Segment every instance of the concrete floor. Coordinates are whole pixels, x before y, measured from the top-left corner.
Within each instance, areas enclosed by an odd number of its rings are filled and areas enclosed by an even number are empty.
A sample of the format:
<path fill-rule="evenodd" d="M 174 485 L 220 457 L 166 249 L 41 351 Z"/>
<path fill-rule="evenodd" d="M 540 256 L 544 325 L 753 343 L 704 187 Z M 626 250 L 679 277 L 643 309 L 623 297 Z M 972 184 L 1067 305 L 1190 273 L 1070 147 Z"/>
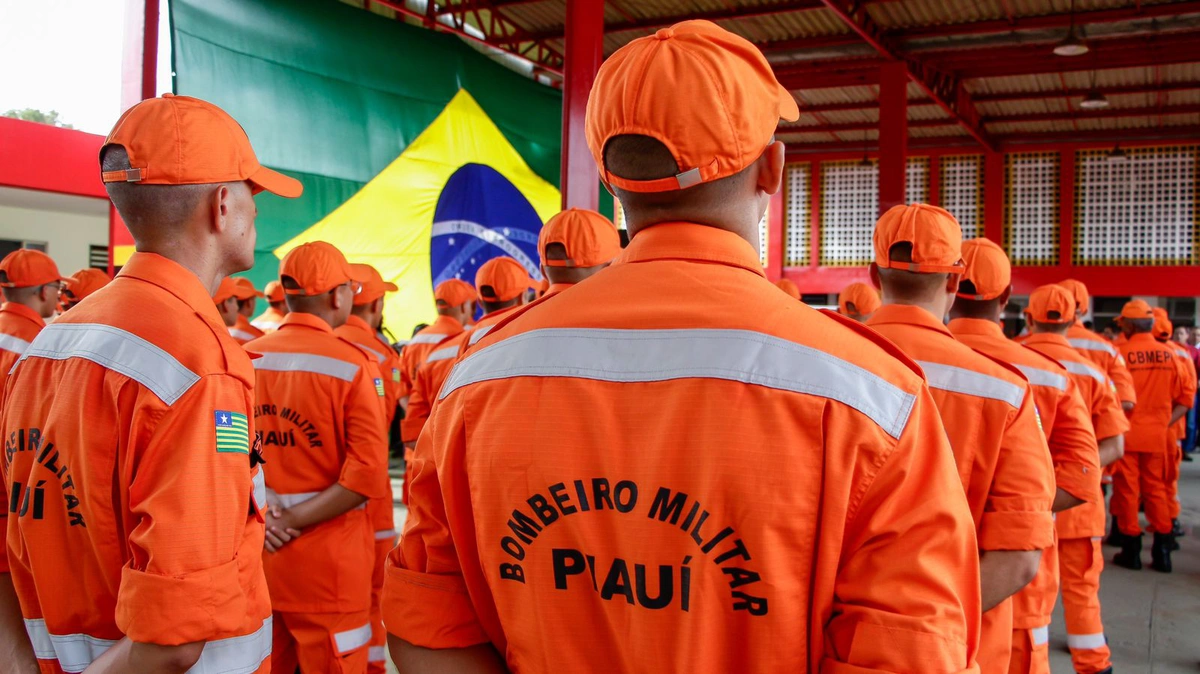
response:
<path fill-rule="evenodd" d="M 1147 567 L 1140 571 L 1131 571 L 1108 564 L 1117 549 L 1105 547 L 1106 567 L 1102 575 L 1101 596 L 1106 634 L 1111 648 L 1115 674 L 1180 674 L 1200 672 L 1200 525 L 1200 461 L 1183 464 L 1180 481 L 1181 519 L 1189 535 L 1179 540 L 1183 549 L 1173 555 L 1174 574 L 1157 573 Z M 1067 647 L 1061 607 L 1057 606 L 1051 628 L 1050 654 L 1052 674 L 1070 674 L 1074 671 Z M 396 528 L 401 531 L 408 510 L 396 500 Z M 393 486 L 397 495 L 401 492 L 398 472 L 393 470 Z M 1143 562 L 1149 565 L 1149 536 L 1147 536 Z M 389 661 L 389 672 L 396 671 Z"/>

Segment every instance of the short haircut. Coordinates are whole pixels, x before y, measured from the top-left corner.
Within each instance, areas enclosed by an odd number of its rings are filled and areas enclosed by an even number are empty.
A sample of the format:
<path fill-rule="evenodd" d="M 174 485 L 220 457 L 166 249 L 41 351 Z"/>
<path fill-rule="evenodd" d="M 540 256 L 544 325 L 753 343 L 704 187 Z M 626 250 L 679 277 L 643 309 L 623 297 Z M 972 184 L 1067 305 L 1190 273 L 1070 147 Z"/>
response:
<path fill-rule="evenodd" d="M 919 300 L 924 299 L 945 287 L 948 276 L 946 273 L 918 273 L 905 270 L 880 267 L 878 271 L 882 283 L 888 287 L 889 293 L 903 300 Z M 889 248 L 889 260 L 912 263 L 912 243 L 900 242 Z"/>
<path fill-rule="evenodd" d="M 963 279 L 959 284 L 959 295 L 956 299 L 953 306 L 953 314 L 961 317 L 991 320 L 995 316 L 1000 301 L 999 297 L 988 300 L 981 300 L 965 299 L 961 295 L 976 295 L 977 291 L 972 281 Z"/>
<path fill-rule="evenodd" d="M 40 294 L 47 284 L 37 286 L 16 288 L 4 287 L 0 289 L 5 301 L 19 303 L 23 303 Z M 7 282 L 7 275 L 0 271 L 0 282 Z"/>
<path fill-rule="evenodd" d="M 1071 326 L 1070 322 L 1054 323 L 1047 323 L 1036 321 L 1032 321 L 1032 324 L 1036 327 L 1039 332 L 1046 332 L 1060 334 L 1065 334 Z M 1055 314 L 1059 312 L 1049 312 Z"/>
<path fill-rule="evenodd" d="M 616 176 L 629 180 L 654 180 L 673 177 L 681 170 L 668 147 L 653 137 L 641 135 L 618 135 L 610 139 L 604 149 L 604 162 L 609 172 Z M 695 208 L 707 203 L 720 203 L 738 190 L 750 174 L 749 166 L 736 174 L 715 181 L 703 183 L 683 190 L 647 193 L 633 192 L 612 186 L 615 195 L 627 212 L 656 211 L 669 211 L 684 205 Z"/>
<path fill-rule="evenodd" d="M 285 290 L 285 300 L 290 311 L 301 313 L 313 313 L 325 308 L 324 297 L 327 293 L 322 293 L 318 295 L 307 295 L 286 293 L 287 290 L 301 290 L 301 285 L 290 276 L 283 276 L 280 280 L 281 284 Z"/>
<path fill-rule="evenodd" d="M 1154 326 L 1155 320 L 1154 318 L 1139 318 L 1135 319 L 1127 318 L 1122 318 L 1123 324 L 1128 326 L 1135 333 L 1147 333 L 1152 331 Z"/>
<path fill-rule="evenodd" d="M 568 260 L 569 258 L 564 244 L 557 242 L 551 242 L 546 245 L 545 255 L 545 259 L 549 260 L 562 261 Z"/>
<path fill-rule="evenodd" d="M 134 233 L 141 228 L 152 227 L 160 228 L 187 220 L 216 184 L 178 185 L 146 185 L 128 182 L 105 182 L 106 191 L 124 221 Z M 110 144 L 102 149 L 101 158 L 102 172 L 132 169 L 127 152 L 123 146 Z"/>
<path fill-rule="evenodd" d="M 506 301 L 498 301 L 480 300 L 485 314 L 490 313 L 511 307 L 516 306 L 521 299 L 520 294 L 518 296 Z M 492 287 L 485 285 L 480 287 L 481 295 L 487 289 Z"/>

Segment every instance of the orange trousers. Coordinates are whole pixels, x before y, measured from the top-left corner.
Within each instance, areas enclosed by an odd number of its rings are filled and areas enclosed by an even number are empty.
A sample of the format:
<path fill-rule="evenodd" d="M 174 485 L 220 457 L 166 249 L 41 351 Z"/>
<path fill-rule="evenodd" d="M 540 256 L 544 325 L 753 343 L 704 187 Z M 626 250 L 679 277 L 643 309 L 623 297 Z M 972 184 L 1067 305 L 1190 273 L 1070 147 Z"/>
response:
<path fill-rule="evenodd" d="M 392 531 L 376 531 L 375 562 L 373 571 L 370 616 L 372 633 L 368 651 L 368 674 L 387 674 L 387 633 L 382 621 L 381 600 L 385 574 L 385 564 L 387 557 L 396 544 L 396 533 Z"/>
<path fill-rule="evenodd" d="M 299 667 L 301 674 L 364 674 L 367 670 L 368 647 L 372 634 L 369 610 L 350 613 L 274 613 L 274 634 L 271 667 L 271 671 L 292 674 Z"/>
<path fill-rule="evenodd" d="M 1129 536 L 1142 536 L 1138 513 L 1139 502 L 1143 505 L 1151 532 L 1166 534 L 1171 532 L 1172 528 L 1167 481 L 1167 457 L 1165 452 L 1127 452 L 1116 464 L 1110 510 L 1121 532 Z"/>
<path fill-rule="evenodd" d="M 981 674 L 1008 674 L 1012 646 L 1013 614 L 1013 599 L 1008 598 L 992 609 L 982 614 L 979 649 L 977 656 L 977 661 Z"/>
<path fill-rule="evenodd" d="M 1181 508 L 1178 493 L 1178 483 L 1180 475 L 1180 469 L 1182 458 L 1182 448 L 1178 440 L 1172 439 L 1169 446 L 1166 461 L 1166 481 L 1168 492 L 1168 506 L 1171 519 L 1175 520 L 1180 516 Z"/>
<path fill-rule="evenodd" d="M 1032 629 L 1014 629 L 1012 635 L 1012 652 L 1008 670 L 1009 674 L 1051 674 L 1049 662 L 1048 627 L 1040 627 Z"/>
<path fill-rule="evenodd" d="M 1068 642 L 1075 670 L 1079 674 L 1095 674 L 1111 667 L 1110 652 L 1104 633 L 1099 596 L 1101 574 L 1104 564 L 1100 538 L 1078 538 L 1074 539 L 1059 539 L 1060 580 Z"/>

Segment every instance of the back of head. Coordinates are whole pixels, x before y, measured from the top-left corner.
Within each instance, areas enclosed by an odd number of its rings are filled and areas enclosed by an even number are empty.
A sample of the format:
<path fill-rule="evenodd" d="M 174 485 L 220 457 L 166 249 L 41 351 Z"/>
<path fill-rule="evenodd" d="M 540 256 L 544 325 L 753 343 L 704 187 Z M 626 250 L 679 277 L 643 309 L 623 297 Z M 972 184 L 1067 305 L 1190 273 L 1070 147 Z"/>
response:
<path fill-rule="evenodd" d="M 707 21 L 687 21 L 627 44 L 607 59 L 599 70 L 588 102 L 586 128 L 587 142 L 605 183 L 622 203 L 631 236 L 647 226 L 668 221 L 694 222 L 733 231 L 749 240 L 757 241 L 757 224 L 766 206 L 765 185 L 776 191 L 782 176 L 782 146 L 773 139 L 779 121 L 798 119 L 798 107 L 789 92 L 779 84 L 763 54 L 746 40 Z M 681 91 L 687 91 L 686 103 L 678 98 Z"/>
<path fill-rule="evenodd" d="M 873 237 L 875 259 L 872 267 L 878 277 L 884 292 L 884 303 L 921 303 L 939 301 L 946 292 L 949 276 L 957 276 L 963 273 L 961 229 L 952 215 L 943 209 L 925 204 L 897 205 L 888 211 L 878 220 Z"/>
<path fill-rule="evenodd" d="M 1089 312 L 1090 297 L 1086 285 L 1079 281 L 1074 279 L 1066 279 L 1057 283 L 1069 291 L 1075 299 L 1077 307 L 1076 312 L 1077 317 L 1082 317 Z"/>
<path fill-rule="evenodd" d="M 1065 334 L 1076 318 L 1076 299 L 1068 289 L 1060 285 L 1052 284 L 1039 287 L 1030 295 L 1030 302 L 1026 313 L 1031 323 L 1031 332 L 1042 333 Z"/>
<path fill-rule="evenodd" d="M 303 244 L 295 248 L 284 257 L 280 265 L 280 279 L 291 312 L 311 314 L 323 319 L 334 329 L 344 324 L 350 315 L 354 296 L 362 290 L 362 282 L 355 275 L 344 255 L 333 245 L 323 241 L 316 241 Z"/>
<path fill-rule="evenodd" d="M 620 251 L 620 237 L 615 225 L 601 214 L 585 209 L 571 208 L 557 214 L 547 221 L 539 234 L 538 246 L 544 272 L 551 282 L 571 284 L 580 282 L 608 266 Z"/>
<path fill-rule="evenodd" d="M 478 296 L 487 314 L 521 304 L 524 300 L 526 291 L 533 287 L 535 283 L 525 268 L 513 258 L 505 256 L 488 259 L 477 272 L 475 280 Z"/>
<path fill-rule="evenodd" d="M 1132 299 L 1124 305 L 1119 316 L 1119 323 L 1125 335 L 1130 336 L 1136 334 L 1150 333 L 1154 330 L 1155 319 L 1153 311 L 1146 301 L 1139 299 Z"/>
<path fill-rule="evenodd" d="M 1011 264 L 1003 249 L 989 239 L 977 238 L 966 241 L 961 245 L 965 268 L 951 313 L 955 317 L 995 320 L 1000 318 L 1011 291 Z"/>
<path fill-rule="evenodd" d="M 440 316 L 446 316 L 454 319 L 461 323 L 465 323 L 474 313 L 474 303 L 477 298 L 477 293 L 474 287 L 469 283 L 460 279 L 452 278 L 438 284 L 434 290 L 435 304 L 437 312 Z"/>
<path fill-rule="evenodd" d="M 881 300 L 876 289 L 865 283 L 857 282 L 849 285 L 840 292 L 838 297 L 839 312 L 843 315 L 861 322 L 869 319 L 881 306 Z"/>

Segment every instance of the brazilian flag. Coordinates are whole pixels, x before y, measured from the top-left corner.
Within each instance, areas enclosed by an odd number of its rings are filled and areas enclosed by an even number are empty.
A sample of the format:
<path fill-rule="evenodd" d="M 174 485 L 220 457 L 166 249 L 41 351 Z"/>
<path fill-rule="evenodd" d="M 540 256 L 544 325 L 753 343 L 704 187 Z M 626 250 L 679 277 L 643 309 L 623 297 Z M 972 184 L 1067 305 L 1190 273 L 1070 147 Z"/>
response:
<path fill-rule="evenodd" d="M 501 253 L 518 259 L 538 278 L 537 235 L 542 223 L 560 209 L 561 93 L 511 71 L 451 36 L 412 26 L 332 0 L 170 0 L 175 93 L 200 97 L 220 105 L 245 127 L 263 164 L 301 180 L 306 192 L 296 201 L 260 195 L 255 268 L 247 274 L 259 287 L 277 276 L 279 258 L 306 240 L 326 240 L 340 247 L 351 261 L 370 263 L 401 289 L 388 297 L 384 324 L 403 339 L 414 325 L 433 318 L 432 286 L 452 276 L 472 281 L 478 266 Z"/>

